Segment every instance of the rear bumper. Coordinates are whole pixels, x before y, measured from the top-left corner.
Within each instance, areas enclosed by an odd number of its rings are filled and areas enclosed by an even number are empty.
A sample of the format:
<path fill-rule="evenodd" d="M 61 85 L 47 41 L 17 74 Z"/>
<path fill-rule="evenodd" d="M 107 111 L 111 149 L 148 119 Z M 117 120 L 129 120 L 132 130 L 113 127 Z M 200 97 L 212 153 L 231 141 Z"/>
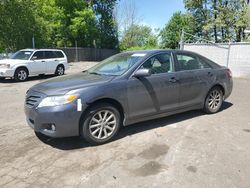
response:
<path fill-rule="evenodd" d="M 47 136 L 56 138 L 57 137 L 63 137 L 78 136 L 79 134 L 79 124 L 82 112 L 78 112 L 77 110 L 77 106 L 74 104 L 68 104 L 66 105 L 59 106 L 53 107 L 31 108 L 27 106 L 25 106 L 25 108 L 26 120 L 28 124 L 35 132 L 39 132 Z M 51 125 L 55 126 L 55 130 L 51 129 Z M 84 106 L 83 109 L 85 109 Z"/>
<path fill-rule="evenodd" d="M 233 89 L 233 79 L 232 78 L 230 79 L 229 80 L 224 86 L 224 91 L 225 89 L 224 96 L 224 100 L 228 98 L 231 94 Z"/>
<path fill-rule="evenodd" d="M 1 68 L 0 69 L 0 77 L 13 77 L 14 75 L 14 73 L 15 71 L 11 69 Z"/>

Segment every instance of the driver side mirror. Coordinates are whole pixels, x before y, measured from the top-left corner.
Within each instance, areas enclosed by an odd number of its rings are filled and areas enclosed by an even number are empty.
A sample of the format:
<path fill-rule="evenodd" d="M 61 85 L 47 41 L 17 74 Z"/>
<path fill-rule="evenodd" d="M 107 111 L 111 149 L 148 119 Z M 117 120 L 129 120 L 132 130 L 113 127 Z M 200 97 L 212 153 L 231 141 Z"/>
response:
<path fill-rule="evenodd" d="M 133 77 L 137 77 L 138 78 L 143 77 L 147 77 L 152 75 L 152 73 L 150 69 L 139 69 L 134 73 Z"/>
<path fill-rule="evenodd" d="M 34 56 L 30 59 L 32 60 L 36 60 L 37 58 L 37 56 Z"/>

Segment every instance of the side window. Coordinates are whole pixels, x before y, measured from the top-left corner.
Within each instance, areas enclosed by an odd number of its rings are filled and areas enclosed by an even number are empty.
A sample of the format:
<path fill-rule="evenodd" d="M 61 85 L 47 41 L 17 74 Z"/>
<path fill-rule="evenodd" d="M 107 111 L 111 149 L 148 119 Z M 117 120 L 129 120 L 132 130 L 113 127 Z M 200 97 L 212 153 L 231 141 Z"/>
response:
<path fill-rule="evenodd" d="M 32 57 L 32 60 L 35 60 L 44 59 L 44 52 L 42 51 L 37 51 L 37 53 L 36 51 Z"/>
<path fill-rule="evenodd" d="M 178 54 L 176 55 L 180 70 L 180 71 L 187 70 L 193 70 L 200 69 L 211 68 L 208 64 L 204 62 L 199 60 L 199 59 L 194 56 L 185 54 Z"/>
<path fill-rule="evenodd" d="M 62 52 L 60 51 L 55 51 L 55 52 L 57 56 L 57 58 L 64 58 L 64 56 Z"/>
<path fill-rule="evenodd" d="M 173 72 L 172 59 L 170 54 L 169 53 L 165 53 L 163 54 L 159 54 L 155 56 L 152 57 L 145 62 L 140 68 L 142 68 L 151 69 L 152 73 L 152 74 L 156 74 L 163 73 Z"/>
<path fill-rule="evenodd" d="M 57 58 L 57 55 L 52 51 L 45 51 L 45 59 L 52 59 Z"/>

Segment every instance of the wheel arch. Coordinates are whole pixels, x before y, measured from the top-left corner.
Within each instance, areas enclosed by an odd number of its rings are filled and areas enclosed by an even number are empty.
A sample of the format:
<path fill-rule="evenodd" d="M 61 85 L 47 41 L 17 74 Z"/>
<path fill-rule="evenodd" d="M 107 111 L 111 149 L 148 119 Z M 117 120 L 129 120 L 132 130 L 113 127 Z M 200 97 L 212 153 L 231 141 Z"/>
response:
<path fill-rule="evenodd" d="M 23 69 L 27 70 L 28 76 L 30 74 L 29 70 L 26 66 L 22 65 L 21 65 L 17 67 L 16 66 L 14 73 L 15 74 L 18 69 Z"/>
<path fill-rule="evenodd" d="M 65 70 L 65 67 L 63 63 L 59 63 L 56 67 L 56 69 L 60 66 L 62 66 Z"/>
<path fill-rule="evenodd" d="M 222 90 L 223 96 L 225 95 L 225 89 L 223 85 L 218 83 L 216 84 L 215 84 L 209 89 L 208 94 L 210 90 L 211 91 L 213 88 L 218 87 Z"/>
<path fill-rule="evenodd" d="M 87 112 L 91 109 L 91 107 L 97 104 L 102 103 L 110 104 L 116 108 L 119 112 L 121 116 L 121 121 L 124 122 L 125 115 L 124 113 L 124 109 L 121 103 L 118 101 L 114 99 L 110 98 L 102 98 L 86 104 L 88 104 L 88 107 L 85 109 L 80 118 L 79 125 L 79 135 L 81 130 L 81 125 L 82 125 L 84 120 L 85 120 Z"/>

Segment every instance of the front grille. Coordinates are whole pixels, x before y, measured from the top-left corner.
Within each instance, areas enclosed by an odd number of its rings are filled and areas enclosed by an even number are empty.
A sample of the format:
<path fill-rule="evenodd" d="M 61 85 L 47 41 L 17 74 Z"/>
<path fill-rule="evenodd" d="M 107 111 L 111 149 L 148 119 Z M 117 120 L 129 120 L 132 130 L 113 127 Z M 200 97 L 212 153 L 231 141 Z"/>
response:
<path fill-rule="evenodd" d="M 42 93 L 35 91 L 34 91 L 30 89 L 30 90 L 27 91 L 25 99 L 25 103 L 26 107 L 32 108 L 37 106 L 42 100 L 42 99 L 46 97 L 46 95 Z"/>
<path fill-rule="evenodd" d="M 28 107 L 32 107 L 36 105 L 38 105 L 36 104 L 40 101 L 41 97 L 42 96 L 32 95 L 27 97 L 25 102 Z"/>

